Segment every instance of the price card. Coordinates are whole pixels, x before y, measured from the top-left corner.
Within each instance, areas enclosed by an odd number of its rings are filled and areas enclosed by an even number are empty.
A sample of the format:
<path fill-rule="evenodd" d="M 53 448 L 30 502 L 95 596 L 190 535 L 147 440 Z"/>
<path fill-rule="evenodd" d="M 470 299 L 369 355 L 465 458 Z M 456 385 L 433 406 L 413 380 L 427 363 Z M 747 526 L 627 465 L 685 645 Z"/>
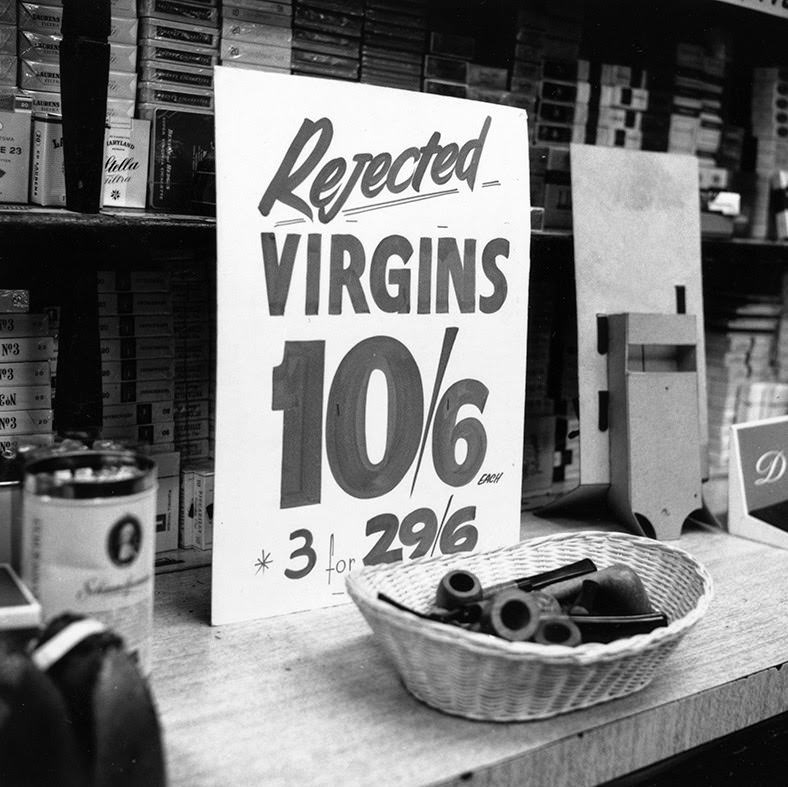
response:
<path fill-rule="evenodd" d="M 331 80 L 218 67 L 215 73 L 217 185 L 218 301 L 217 400 L 212 622 L 217 624 L 345 602 L 344 576 L 356 567 L 493 548 L 519 538 L 530 229 L 527 119 L 524 111 L 508 107 Z"/>
<path fill-rule="evenodd" d="M 788 549 L 788 415 L 731 425 L 731 450 L 729 466 L 729 483 L 728 532 L 783 548 Z"/>

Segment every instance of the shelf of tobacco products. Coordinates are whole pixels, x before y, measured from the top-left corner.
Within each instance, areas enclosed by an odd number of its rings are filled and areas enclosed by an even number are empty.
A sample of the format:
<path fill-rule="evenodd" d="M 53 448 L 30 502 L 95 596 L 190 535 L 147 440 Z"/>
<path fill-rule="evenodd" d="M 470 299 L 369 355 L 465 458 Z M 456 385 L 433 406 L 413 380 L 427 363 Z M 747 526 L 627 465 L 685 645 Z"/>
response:
<path fill-rule="evenodd" d="M 107 210 L 94 214 L 88 214 L 56 208 L 44 208 L 27 205 L 11 206 L 7 205 L 0 208 L 0 232 L 28 232 L 32 230 L 44 230 L 62 232 L 76 230 L 84 234 L 109 235 L 126 231 L 165 233 L 180 233 L 198 240 L 204 236 L 214 236 L 216 223 L 213 217 L 174 214 L 130 209 Z M 708 236 L 702 238 L 704 249 L 719 252 L 729 249 L 732 254 L 750 251 L 773 252 L 776 258 L 782 258 L 788 250 L 788 242 L 768 239 L 734 238 L 721 238 Z M 558 246 L 571 248 L 573 237 L 571 229 L 533 229 L 532 242 L 536 248 Z"/>

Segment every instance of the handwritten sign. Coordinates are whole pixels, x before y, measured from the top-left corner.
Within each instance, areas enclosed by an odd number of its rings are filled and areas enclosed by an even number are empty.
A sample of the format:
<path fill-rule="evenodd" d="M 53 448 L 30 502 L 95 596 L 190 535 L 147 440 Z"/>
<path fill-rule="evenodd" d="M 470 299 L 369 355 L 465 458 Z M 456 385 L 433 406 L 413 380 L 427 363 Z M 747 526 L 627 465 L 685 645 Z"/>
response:
<path fill-rule="evenodd" d="M 527 125 L 525 112 L 507 107 L 323 79 L 219 68 L 215 72 L 217 170 L 218 316 L 216 455 L 212 622 L 221 623 L 346 602 L 344 574 L 356 567 L 490 548 L 519 538 L 530 224 Z"/>
<path fill-rule="evenodd" d="M 747 423 L 735 424 L 731 427 L 731 453 L 729 469 L 729 497 L 728 530 L 735 534 L 783 547 L 788 549 L 788 417 L 781 416 Z"/>

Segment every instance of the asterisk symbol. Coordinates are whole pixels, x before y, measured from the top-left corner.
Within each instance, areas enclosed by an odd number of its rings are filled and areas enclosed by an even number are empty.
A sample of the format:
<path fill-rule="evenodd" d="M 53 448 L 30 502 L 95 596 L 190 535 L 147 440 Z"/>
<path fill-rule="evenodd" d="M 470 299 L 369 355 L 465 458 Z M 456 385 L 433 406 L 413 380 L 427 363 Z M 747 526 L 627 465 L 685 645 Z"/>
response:
<path fill-rule="evenodd" d="M 266 553 L 263 548 L 261 551 L 260 557 L 256 559 L 255 564 L 254 564 L 257 569 L 255 573 L 258 574 L 262 571 L 264 571 L 269 568 L 272 562 L 271 553 Z"/>
<path fill-rule="evenodd" d="M 120 194 L 119 190 L 116 189 L 111 192 L 111 197 L 113 200 L 117 200 L 120 198 Z"/>

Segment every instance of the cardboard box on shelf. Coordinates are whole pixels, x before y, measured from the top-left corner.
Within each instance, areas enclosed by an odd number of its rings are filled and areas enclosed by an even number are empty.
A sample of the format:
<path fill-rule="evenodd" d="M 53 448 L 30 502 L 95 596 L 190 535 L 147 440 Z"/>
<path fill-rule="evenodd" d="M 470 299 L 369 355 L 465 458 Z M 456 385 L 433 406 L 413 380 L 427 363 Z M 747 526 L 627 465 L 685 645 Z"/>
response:
<path fill-rule="evenodd" d="M 104 170 L 103 205 L 107 207 L 144 208 L 146 204 L 147 180 L 150 136 L 150 122 L 142 119 L 132 119 L 125 123 L 117 122 L 107 129 L 105 144 L 106 148 Z"/>
<path fill-rule="evenodd" d="M 65 206 L 65 187 L 62 120 L 58 116 L 42 115 L 33 117 L 32 160 L 30 182 L 30 202 L 42 206 Z"/>
<path fill-rule="evenodd" d="M 29 194 L 29 176 L 31 148 L 31 114 L 27 112 L 0 111 L 0 168 L 3 172 L 0 182 L 0 203 L 27 203 Z"/>

